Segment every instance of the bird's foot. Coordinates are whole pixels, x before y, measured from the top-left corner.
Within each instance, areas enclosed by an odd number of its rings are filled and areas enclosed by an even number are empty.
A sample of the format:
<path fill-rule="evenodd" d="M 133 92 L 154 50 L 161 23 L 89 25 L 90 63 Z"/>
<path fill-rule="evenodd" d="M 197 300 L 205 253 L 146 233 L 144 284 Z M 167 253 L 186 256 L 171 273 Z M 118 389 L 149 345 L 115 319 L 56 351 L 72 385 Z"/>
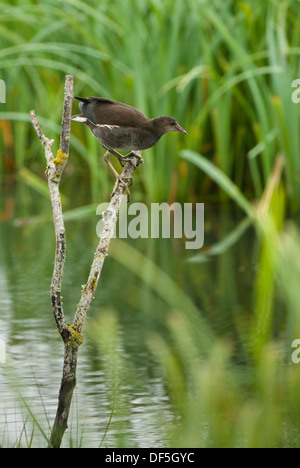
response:
<path fill-rule="evenodd" d="M 140 156 L 142 155 L 136 153 L 132 151 L 132 152 L 127 155 L 126 154 L 126 159 L 127 157 L 129 161 L 133 159 L 131 158 L 135 158 L 134 157 L 138 159 L 137 164 L 136 162 L 136 167 L 140 166 L 139 165 L 139 164 L 143 164 L 144 163 L 144 159 Z"/>
<path fill-rule="evenodd" d="M 144 159 L 138 154 L 134 153 L 132 153 L 132 156 L 136 157 L 137 159 L 138 157 L 138 163 L 137 161 L 136 167 L 140 166 L 139 165 L 144 163 Z"/>
<path fill-rule="evenodd" d="M 121 166 L 124 167 L 126 163 L 126 162 L 130 161 L 130 158 L 124 157 L 120 158 L 119 156 L 118 159 L 118 160 Z"/>
<path fill-rule="evenodd" d="M 129 187 L 133 186 L 132 185 L 132 177 L 128 177 L 124 178 L 125 177 L 118 176 L 116 179 L 116 183 L 112 194 L 111 196 L 112 198 L 115 194 L 117 190 L 120 185 L 124 187 L 124 188 L 127 193 L 127 201 L 129 204 L 130 200 L 130 194 Z"/>
<path fill-rule="evenodd" d="M 121 166 L 124 167 L 126 162 L 132 161 L 133 156 L 134 157 L 138 158 L 138 163 L 137 161 L 136 167 L 140 164 L 144 163 L 144 161 L 142 157 L 138 154 L 134 153 L 133 151 L 124 156 L 123 156 L 119 153 L 116 151 L 111 151 L 112 154 L 116 156 Z"/>

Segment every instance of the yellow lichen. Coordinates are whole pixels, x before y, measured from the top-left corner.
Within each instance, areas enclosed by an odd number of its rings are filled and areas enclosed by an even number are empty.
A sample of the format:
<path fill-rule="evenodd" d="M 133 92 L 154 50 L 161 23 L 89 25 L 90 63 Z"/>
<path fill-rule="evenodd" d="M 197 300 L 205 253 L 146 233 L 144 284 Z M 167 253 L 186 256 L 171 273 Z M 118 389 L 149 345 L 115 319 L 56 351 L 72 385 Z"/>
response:
<path fill-rule="evenodd" d="M 60 147 L 60 149 L 57 152 L 56 158 L 54 160 L 53 158 L 53 163 L 58 167 L 60 168 L 64 163 L 67 158 L 68 160 L 68 155 L 63 153 L 63 152 Z"/>
<path fill-rule="evenodd" d="M 94 289 L 96 288 L 97 284 L 97 279 L 98 278 L 94 277 L 91 282 L 91 289 L 95 290 Z"/>
<path fill-rule="evenodd" d="M 77 328 L 76 325 L 72 324 L 73 325 L 68 325 L 67 329 L 69 333 L 69 338 L 68 345 L 69 345 L 74 348 L 81 345 L 83 341 L 83 336 L 79 333 Z"/>

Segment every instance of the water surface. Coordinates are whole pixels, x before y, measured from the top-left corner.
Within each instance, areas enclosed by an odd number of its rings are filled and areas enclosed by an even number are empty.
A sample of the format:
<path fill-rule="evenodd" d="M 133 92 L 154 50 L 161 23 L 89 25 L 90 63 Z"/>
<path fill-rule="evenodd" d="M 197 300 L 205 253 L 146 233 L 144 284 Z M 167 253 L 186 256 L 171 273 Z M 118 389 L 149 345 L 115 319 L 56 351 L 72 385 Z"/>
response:
<path fill-rule="evenodd" d="M 165 387 L 164 377 L 147 344 L 153 333 L 167 336 L 166 321 L 171 311 L 168 303 L 150 287 L 144 276 L 150 272 L 142 269 L 138 276 L 115 258 L 108 257 L 105 262 L 99 286 L 88 317 L 79 357 L 77 383 L 68 430 L 64 440 L 64 446 L 112 447 L 116 446 L 139 447 L 161 447 L 167 444 L 167 428 L 170 421 L 174 421 L 174 412 Z M 41 199 L 33 206 L 20 209 L 25 205 L 20 200 L 13 218 L 0 224 L 0 338 L 6 342 L 6 364 L 0 364 L 0 442 L 1 446 L 28 445 L 34 428 L 33 446 L 43 447 L 46 443 L 35 424 L 31 423 L 32 413 L 47 435 L 55 416 L 62 366 L 63 346 L 52 316 L 49 294 L 54 255 L 54 236 L 48 200 Z M 233 317 L 251 308 L 251 287 L 256 256 L 253 233 L 250 229 L 233 248 L 223 255 L 215 257 L 203 264 L 191 264 L 186 261 L 197 252 L 185 249 L 184 240 L 172 239 L 123 239 L 160 267 L 193 302 L 213 327 L 217 334 L 234 336 Z M 67 258 L 63 287 L 64 306 L 67 320 L 71 322 L 80 294 L 81 285 L 85 283 L 97 241 L 95 229 L 99 218 L 94 215 L 82 220 L 66 222 L 67 238 Z M 205 249 L 228 234 L 240 222 L 240 217 L 230 210 L 216 212 L 209 206 L 205 206 Z M 41 217 L 28 220 L 28 215 Z M 30 416 L 22 398 L 30 409 Z M 97 336 L 98 324 L 102 327 Z"/>

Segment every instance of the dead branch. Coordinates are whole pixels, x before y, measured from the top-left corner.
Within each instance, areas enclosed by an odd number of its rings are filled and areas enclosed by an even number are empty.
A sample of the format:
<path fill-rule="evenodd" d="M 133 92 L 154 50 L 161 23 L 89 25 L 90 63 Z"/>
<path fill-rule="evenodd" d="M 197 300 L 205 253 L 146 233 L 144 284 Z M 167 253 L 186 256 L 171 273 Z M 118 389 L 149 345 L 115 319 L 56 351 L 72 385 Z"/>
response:
<path fill-rule="evenodd" d="M 49 445 L 50 447 L 59 448 L 66 428 L 74 389 L 76 384 L 76 372 L 79 347 L 83 341 L 82 330 L 91 303 L 95 296 L 96 289 L 101 275 L 103 264 L 108 253 L 109 245 L 115 231 L 119 209 L 126 189 L 122 184 L 116 185 L 108 208 L 103 214 L 103 221 L 104 225 L 94 257 L 88 279 L 81 296 L 72 325 L 66 322 L 63 309 L 61 292 L 66 253 L 66 239 L 59 185 L 61 177 L 69 156 L 70 122 L 73 93 L 73 76 L 66 75 L 60 147 L 55 158 L 52 152 L 52 145 L 54 141 L 47 138 L 42 132 L 34 110 L 30 111 L 31 120 L 34 128 L 44 148 L 47 165 L 46 172 L 52 207 L 56 240 L 55 261 L 51 287 L 51 300 L 52 308 L 57 327 L 64 343 L 64 361 L 62 378 L 55 421 L 52 430 Z M 137 157 L 133 156 L 126 164 L 121 175 L 122 179 L 129 180 L 133 172 L 140 162 L 140 151 Z"/>

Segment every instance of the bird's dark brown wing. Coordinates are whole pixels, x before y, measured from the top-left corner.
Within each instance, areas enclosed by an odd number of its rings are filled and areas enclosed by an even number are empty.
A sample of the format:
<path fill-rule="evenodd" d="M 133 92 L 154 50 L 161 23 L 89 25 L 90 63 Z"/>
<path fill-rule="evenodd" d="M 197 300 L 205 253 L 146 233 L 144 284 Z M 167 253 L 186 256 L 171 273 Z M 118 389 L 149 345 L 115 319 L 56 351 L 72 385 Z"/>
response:
<path fill-rule="evenodd" d="M 142 112 L 135 108 L 126 104 L 100 97 L 89 97 L 80 106 L 82 112 L 89 120 L 95 124 L 105 125 L 116 125 L 124 127 L 133 127 L 146 128 L 149 124 L 149 120 Z"/>

